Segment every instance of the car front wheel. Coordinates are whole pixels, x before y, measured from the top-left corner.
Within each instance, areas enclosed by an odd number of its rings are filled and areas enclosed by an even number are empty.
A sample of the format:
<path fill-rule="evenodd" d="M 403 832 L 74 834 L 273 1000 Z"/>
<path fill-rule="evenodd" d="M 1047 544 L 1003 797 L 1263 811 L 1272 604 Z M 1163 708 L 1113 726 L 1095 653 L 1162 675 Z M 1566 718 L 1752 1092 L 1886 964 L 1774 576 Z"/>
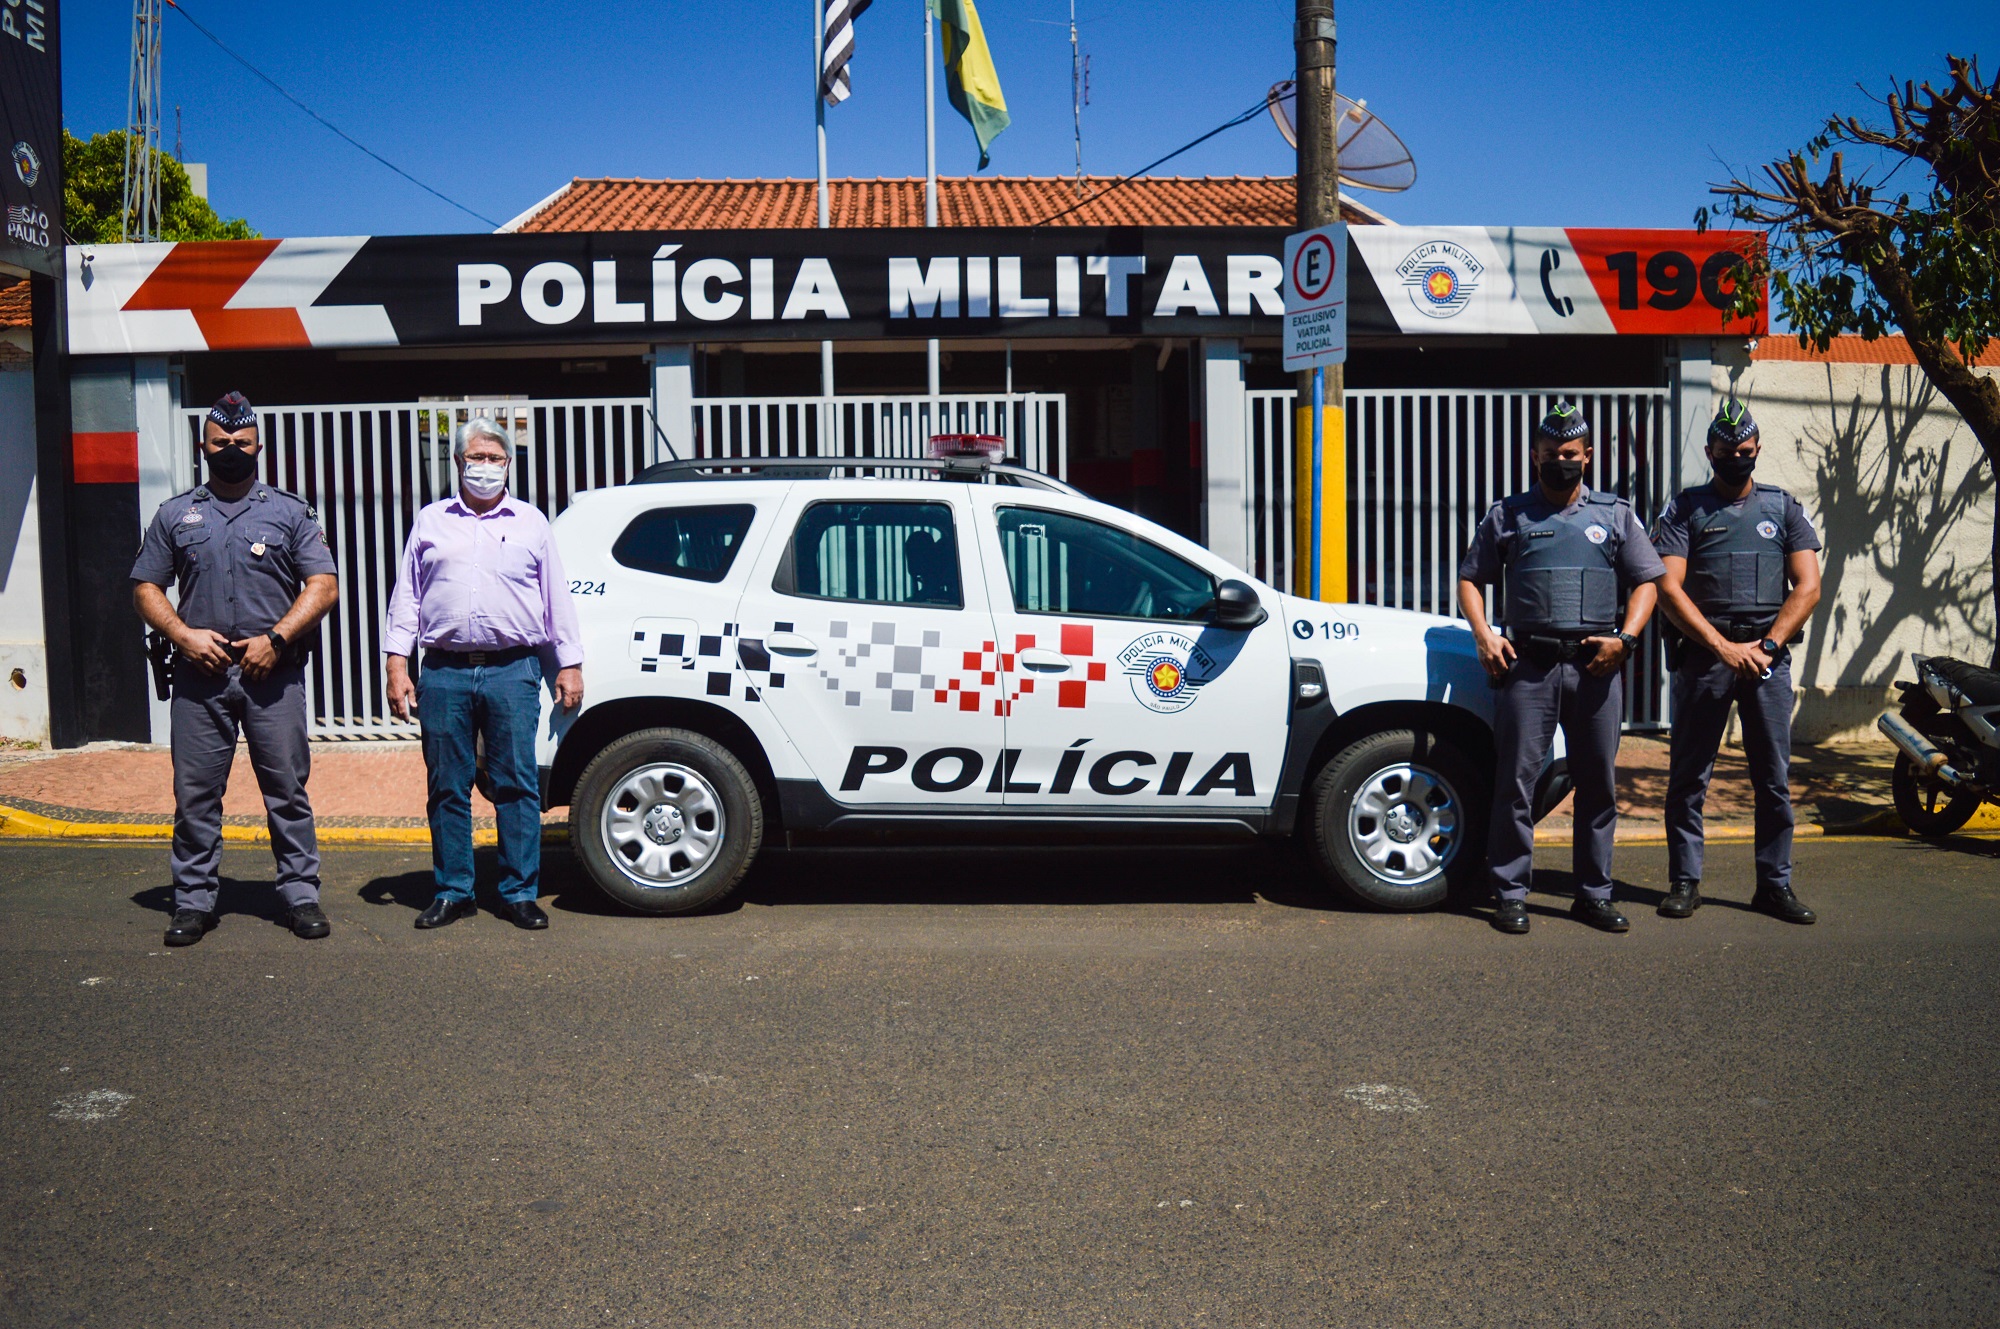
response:
<path fill-rule="evenodd" d="M 763 836 L 763 806 L 753 780 L 740 761 L 721 744 L 689 730 L 661 728 L 638 731 L 614 741 L 590 761 L 579 779 L 570 814 L 571 845 L 597 885 L 613 900 L 637 912 L 657 914 L 683 913 L 721 902 L 738 885 L 756 854 Z"/>
<path fill-rule="evenodd" d="M 1382 910 L 1407 911 L 1432 907 L 1444 901 L 1454 884 L 1463 885 L 1479 872 L 1489 796 L 1472 763 L 1450 742 L 1425 731 L 1401 729 L 1369 735 L 1341 750 L 1324 766 L 1309 787 L 1303 831 L 1316 864 L 1330 881 L 1363 903 Z"/>

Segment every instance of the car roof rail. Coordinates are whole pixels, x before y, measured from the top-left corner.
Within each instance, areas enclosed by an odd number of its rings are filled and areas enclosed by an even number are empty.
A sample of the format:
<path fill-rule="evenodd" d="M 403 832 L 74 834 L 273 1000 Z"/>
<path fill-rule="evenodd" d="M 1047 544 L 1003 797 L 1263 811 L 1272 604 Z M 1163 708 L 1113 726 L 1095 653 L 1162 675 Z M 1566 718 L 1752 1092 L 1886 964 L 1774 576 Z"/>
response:
<path fill-rule="evenodd" d="M 645 484 L 696 481 L 829 479 L 838 478 L 906 479 L 928 477 L 969 482 L 987 482 L 1042 489 L 1083 497 L 1082 492 L 1056 478 L 1022 466 L 987 462 L 984 458 L 962 457 L 926 458 L 870 457 L 717 457 L 673 460 L 651 464 L 632 477 L 630 484 Z"/>

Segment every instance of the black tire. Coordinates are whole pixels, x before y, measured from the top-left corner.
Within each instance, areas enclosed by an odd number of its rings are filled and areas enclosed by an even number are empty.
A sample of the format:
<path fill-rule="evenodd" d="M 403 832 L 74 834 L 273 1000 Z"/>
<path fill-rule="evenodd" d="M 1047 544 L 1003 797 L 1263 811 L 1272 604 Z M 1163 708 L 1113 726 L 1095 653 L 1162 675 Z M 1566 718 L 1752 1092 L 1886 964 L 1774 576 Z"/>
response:
<path fill-rule="evenodd" d="M 1365 905 L 1387 911 L 1408 911 L 1434 907 L 1475 879 L 1482 868 L 1490 793 L 1476 766 L 1450 742 L 1426 731 L 1399 729 L 1369 735 L 1342 749 L 1322 768 L 1308 787 L 1301 830 L 1314 862 L 1331 883 Z"/>
<path fill-rule="evenodd" d="M 1892 774 L 1892 797 L 1897 813 L 1911 832 L 1924 838 L 1943 838 L 1962 828 L 1980 807 L 1981 799 L 1974 795 L 1953 790 L 1939 782 L 1919 779 L 1916 763 L 1899 751 Z"/>
<path fill-rule="evenodd" d="M 751 775 L 727 748 L 702 734 L 671 728 L 652 728 L 631 733 L 611 743 L 589 762 L 578 781 L 570 813 L 570 844 L 597 886 L 615 902 L 638 913 L 681 914 L 719 903 L 736 888 L 759 850 L 764 832 L 764 807 Z"/>

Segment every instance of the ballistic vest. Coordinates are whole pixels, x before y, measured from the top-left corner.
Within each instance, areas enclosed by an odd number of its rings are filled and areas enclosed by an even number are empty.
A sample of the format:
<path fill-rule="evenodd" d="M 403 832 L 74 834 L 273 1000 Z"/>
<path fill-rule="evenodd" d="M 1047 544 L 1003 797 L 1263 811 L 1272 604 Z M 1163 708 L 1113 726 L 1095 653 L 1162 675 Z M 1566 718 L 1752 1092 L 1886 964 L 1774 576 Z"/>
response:
<path fill-rule="evenodd" d="M 1786 598 L 1785 558 L 1782 540 L 1786 525 L 1787 505 L 1785 491 L 1760 483 L 1743 503 L 1731 507 L 1708 485 L 1684 491 L 1680 506 L 1690 512 L 1685 590 L 1705 617 L 1748 620 L 1774 618 Z"/>
<path fill-rule="evenodd" d="M 1621 500 L 1615 494 L 1591 492 L 1571 510 L 1533 517 L 1530 509 L 1547 504 L 1538 490 L 1504 499 L 1503 520 L 1511 538 L 1507 541 L 1505 623 L 1514 634 L 1574 637 L 1612 633 L 1619 625 L 1617 560 L 1625 527 Z"/>

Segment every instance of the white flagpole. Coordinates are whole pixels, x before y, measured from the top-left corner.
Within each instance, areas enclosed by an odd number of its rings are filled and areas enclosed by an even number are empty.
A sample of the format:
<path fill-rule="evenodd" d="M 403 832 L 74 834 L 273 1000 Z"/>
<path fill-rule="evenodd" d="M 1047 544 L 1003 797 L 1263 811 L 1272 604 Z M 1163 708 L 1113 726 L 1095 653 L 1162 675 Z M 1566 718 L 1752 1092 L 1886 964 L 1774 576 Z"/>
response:
<path fill-rule="evenodd" d="M 824 0 L 814 0 L 814 55 L 813 88 L 816 134 L 817 174 L 817 225 L 821 230 L 829 227 L 827 152 L 824 114 L 825 102 L 821 88 L 824 64 Z M 821 348 L 822 396 L 828 398 L 834 396 L 833 344 L 831 340 L 822 340 Z"/>
<path fill-rule="evenodd" d="M 938 192 L 936 162 L 934 98 L 933 18 L 928 0 L 924 0 L 924 42 L 926 165 L 925 226 L 932 229 L 938 226 Z M 928 390 L 933 399 L 940 395 L 941 387 L 939 339 L 931 338 L 927 346 Z"/>

